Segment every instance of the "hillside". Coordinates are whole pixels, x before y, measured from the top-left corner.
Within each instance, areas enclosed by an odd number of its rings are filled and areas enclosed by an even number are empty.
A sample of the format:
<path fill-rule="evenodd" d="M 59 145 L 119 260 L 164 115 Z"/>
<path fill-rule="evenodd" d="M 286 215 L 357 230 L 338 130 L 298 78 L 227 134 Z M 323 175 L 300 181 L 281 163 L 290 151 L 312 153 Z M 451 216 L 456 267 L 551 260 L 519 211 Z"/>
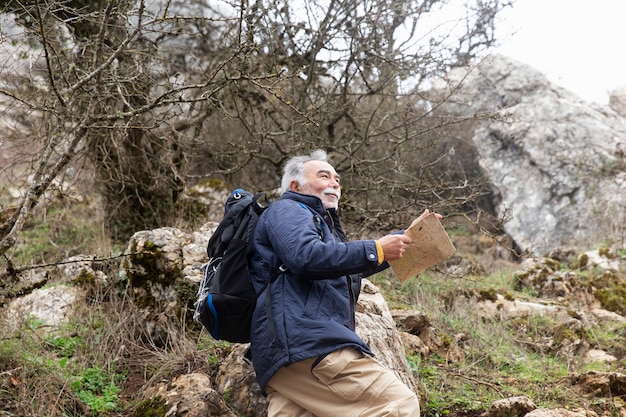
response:
<path fill-rule="evenodd" d="M 407 360 L 421 398 L 423 416 L 524 415 L 541 412 L 553 415 L 624 415 L 626 336 L 624 270 L 625 252 L 611 248 L 590 248 L 588 253 L 554 253 L 548 258 L 512 261 L 509 252 L 492 237 L 486 236 L 461 219 L 443 220 L 458 251 L 448 262 L 402 284 L 390 274 L 372 277 L 371 282 L 380 289 L 396 321 L 404 346 Z M 66 205 L 60 199 L 35 218 L 26 230 L 28 239 L 12 253 L 12 258 L 46 262 L 64 258 L 66 263 L 21 271 L 19 281 L 5 274 L 2 281 L 3 326 L 0 347 L 0 402 L 3 416 L 71 415 L 136 416 L 264 415 L 264 400 L 258 396 L 251 373 L 240 361 L 241 346 L 215 342 L 190 321 L 184 299 L 193 298 L 193 286 L 172 285 L 176 294 L 169 305 L 150 305 L 140 289 L 129 286 L 128 275 L 119 271 L 127 260 L 126 249 L 107 247 L 97 230 L 97 212 L 89 203 Z M 202 251 L 188 242 L 203 234 L 201 230 L 166 229 L 187 252 Z M 17 321 L 5 316 L 8 311 L 23 314 Z M 51 311 L 58 313 L 59 321 L 54 323 Z M 45 319 L 36 315 L 41 311 L 49 313 Z M 169 269 L 163 263 L 159 277 Z"/>
<path fill-rule="evenodd" d="M 307 13 L 287 2 L 170 2 L 98 2 L 3 2 L 0 50 L 0 318 L 0 416 L 265 416 L 267 407 L 250 366 L 241 358 L 247 346 L 214 341 L 190 319 L 209 238 L 223 212 L 224 193 L 233 188 L 275 191 L 288 157 L 320 148 L 327 150 L 342 184 L 341 213 L 345 230 L 354 239 L 374 238 L 407 225 L 426 208 L 446 215 L 443 223 L 457 249 L 450 259 L 402 283 L 389 270 L 365 280 L 356 309 L 357 331 L 381 361 L 419 393 L 424 417 L 626 416 L 626 90 L 613 92 L 609 107 L 587 102 L 549 80 L 541 71 L 494 53 L 496 18 L 511 2 L 469 0 L 453 32 L 423 34 L 423 25 L 453 5 L 443 0 L 394 2 L 307 2 Z M 408 23 L 418 30 L 402 31 Z"/>

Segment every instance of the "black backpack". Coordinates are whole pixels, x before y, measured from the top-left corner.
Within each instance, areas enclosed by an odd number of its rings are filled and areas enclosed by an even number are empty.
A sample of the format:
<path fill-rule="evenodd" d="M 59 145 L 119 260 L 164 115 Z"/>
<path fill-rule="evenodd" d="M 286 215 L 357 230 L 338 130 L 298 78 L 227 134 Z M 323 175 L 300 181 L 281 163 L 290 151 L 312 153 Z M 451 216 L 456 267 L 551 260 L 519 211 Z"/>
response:
<path fill-rule="evenodd" d="M 264 193 L 253 194 L 240 188 L 231 193 L 226 202 L 224 216 L 209 241 L 207 248 L 209 262 L 203 266 L 204 276 L 198 291 L 195 306 L 194 320 L 202 324 L 215 339 L 238 343 L 246 343 L 250 341 L 250 326 L 258 295 L 254 290 L 250 282 L 248 265 L 250 245 L 258 218 L 268 205 L 268 200 Z M 282 265 L 270 278 L 265 288 L 287 269 Z"/>

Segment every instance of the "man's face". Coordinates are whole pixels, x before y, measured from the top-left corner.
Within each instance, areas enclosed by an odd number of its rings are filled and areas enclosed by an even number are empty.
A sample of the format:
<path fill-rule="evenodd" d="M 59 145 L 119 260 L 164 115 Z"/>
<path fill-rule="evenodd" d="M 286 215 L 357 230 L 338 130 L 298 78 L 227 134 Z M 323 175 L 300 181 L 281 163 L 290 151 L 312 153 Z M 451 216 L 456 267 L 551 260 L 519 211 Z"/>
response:
<path fill-rule="evenodd" d="M 304 164 L 304 176 L 307 183 L 299 185 L 295 191 L 302 193 L 316 196 L 320 198 L 325 208 L 332 208 L 337 209 L 339 200 L 341 195 L 340 182 L 340 177 L 332 166 L 326 162 L 320 161 L 309 161 Z"/>

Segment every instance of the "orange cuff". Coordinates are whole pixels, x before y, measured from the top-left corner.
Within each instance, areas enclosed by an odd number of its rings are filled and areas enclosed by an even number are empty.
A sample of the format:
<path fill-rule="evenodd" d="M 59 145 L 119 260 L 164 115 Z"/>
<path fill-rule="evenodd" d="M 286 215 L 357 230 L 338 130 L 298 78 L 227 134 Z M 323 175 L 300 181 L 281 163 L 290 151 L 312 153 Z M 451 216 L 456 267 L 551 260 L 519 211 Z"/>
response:
<path fill-rule="evenodd" d="M 375 241 L 376 246 L 377 250 L 378 260 L 378 265 L 381 265 L 384 261 L 384 253 L 381 244 L 377 241 Z"/>

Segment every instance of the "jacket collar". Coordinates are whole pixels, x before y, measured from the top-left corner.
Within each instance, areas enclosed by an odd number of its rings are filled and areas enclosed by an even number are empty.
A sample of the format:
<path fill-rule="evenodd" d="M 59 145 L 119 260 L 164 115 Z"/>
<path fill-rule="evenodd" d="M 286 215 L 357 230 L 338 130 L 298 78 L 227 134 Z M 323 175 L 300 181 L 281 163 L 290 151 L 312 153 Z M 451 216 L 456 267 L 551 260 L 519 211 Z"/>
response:
<path fill-rule="evenodd" d="M 311 195 L 298 193 L 293 191 L 287 191 L 281 195 L 281 199 L 287 199 L 296 201 L 302 203 L 306 205 L 321 215 L 325 215 L 327 210 L 325 209 L 321 200 L 319 197 Z"/>
<path fill-rule="evenodd" d="M 339 236 L 342 241 L 347 241 L 347 238 L 341 226 L 340 220 L 336 209 L 333 208 L 329 209 L 325 209 L 321 200 L 319 197 L 290 191 L 288 191 L 282 194 L 281 199 L 287 199 L 296 201 L 305 204 L 319 214 L 329 227 L 331 231 Z"/>

